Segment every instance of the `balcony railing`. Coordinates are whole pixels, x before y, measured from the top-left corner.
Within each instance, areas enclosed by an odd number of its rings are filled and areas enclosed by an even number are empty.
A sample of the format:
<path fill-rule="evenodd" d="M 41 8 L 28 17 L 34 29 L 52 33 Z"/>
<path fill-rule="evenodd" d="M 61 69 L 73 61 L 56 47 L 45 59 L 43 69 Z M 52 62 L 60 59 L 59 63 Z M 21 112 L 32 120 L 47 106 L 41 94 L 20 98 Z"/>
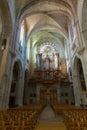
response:
<path fill-rule="evenodd" d="M 35 71 L 35 77 L 36 81 L 41 83 L 44 84 L 50 85 L 55 83 L 58 82 L 59 78 L 59 74 L 60 70 L 38 70 L 40 71 L 36 70 Z"/>
<path fill-rule="evenodd" d="M 36 70 L 34 71 L 35 81 L 38 83 L 40 83 L 46 86 L 50 86 L 56 83 L 60 83 L 64 85 L 71 84 L 71 82 L 69 82 L 68 74 L 66 77 L 63 73 L 62 73 L 60 69 L 56 70 Z"/>

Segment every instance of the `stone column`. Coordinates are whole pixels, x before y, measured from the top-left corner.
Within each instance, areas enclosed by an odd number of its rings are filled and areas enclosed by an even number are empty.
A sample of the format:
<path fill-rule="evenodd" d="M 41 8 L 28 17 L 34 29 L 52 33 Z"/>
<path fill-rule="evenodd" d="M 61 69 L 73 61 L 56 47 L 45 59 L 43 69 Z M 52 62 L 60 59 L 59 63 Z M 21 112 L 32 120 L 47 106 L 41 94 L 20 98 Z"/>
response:
<path fill-rule="evenodd" d="M 7 95 L 6 90 L 4 93 L 4 91 L 7 86 L 6 85 L 8 76 L 6 75 L 2 75 L 4 76 L 0 78 L 2 78 L 2 80 L 0 88 L 0 106 L 1 108 L 5 108 L 5 105 L 6 101 L 4 96 Z"/>
<path fill-rule="evenodd" d="M 80 82 L 77 74 L 73 74 L 73 87 L 75 100 L 75 105 L 78 106 L 81 104 L 82 95 L 81 91 Z"/>
<path fill-rule="evenodd" d="M 3 86 L 3 91 L 2 104 L 3 109 L 4 108 L 8 108 L 9 102 L 10 91 L 12 78 L 13 66 L 14 55 L 11 55 L 13 54 L 9 52 L 7 58 L 6 66 L 3 78 L 4 81 L 3 82 L 4 88 Z"/>
<path fill-rule="evenodd" d="M 19 24 L 19 20 L 17 19 L 15 24 L 14 35 L 13 36 L 11 48 L 15 54 L 16 48 L 17 48 L 20 36 L 20 25 L 22 24 Z"/>
<path fill-rule="evenodd" d="M 76 46 L 78 47 L 78 51 L 77 49 L 78 53 L 81 53 L 83 50 L 84 52 L 85 46 L 82 35 L 79 24 L 79 20 L 76 20 L 76 22 L 74 24 L 75 29 L 76 33 L 76 39 L 77 45 Z"/>
<path fill-rule="evenodd" d="M 2 47 L 2 41 L 5 37 L 6 39 L 6 34 L 2 33 L 0 34 L 0 67 L 1 65 L 2 59 L 4 51 L 4 50 L 1 49 Z"/>
<path fill-rule="evenodd" d="M 9 101 L 10 91 L 11 87 L 10 89 L 11 85 L 12 76 L 13 68 L 13 61 L 15 56 L 12 49 L 13 41 L 12 43 L 13 39 L 12 41 L 13 37 L 13 36 L 11 33 L 9 36 L 9 42 L 7 39 L 8 43 L 7 42 L 8 46 L 9 49 L 8 52 L 6 59 L 7 57 L 6 63 L 5 70 L 3 78 L 3 82 L 2 85 L 4 85 L 3 90 L 3 94 L 1 102 L 2 102 L 1 105 L 2 107 L 6 109 L 7 108 L 9 107 Z M 7 45 L 6 47 L 6 52 L 7 50 Z M 9 45 L 10 43 L 10 47 Z"/>
<path fill-rule="evenodd" d="M 86 90 L 87 88 L 87 49 L 86 49 L 81 57 L 82 61 L 82 65 L 84 77 L 86 86 Z"/>
<path fill-rule="evenodd" d="M 5 89 L 8 87 L 7 84 L 8 79 L 7 81 L 8 74 L 7 76 L 6 70 L 8 59 L 9 46 L 10 40 L 10 34 L 8 37 L 5 33 L 3 36 L 3 38 L 6 38 L 7 42 L 6 41 L 6 46 L 5 50 L 3 50 L 1 59 L 0 70 L 0 97 L 1 95 L 0 103 L 0 107 L 3 107 L 4 101 L 3 102 L 4 99 L 5 94 L 4 96 L 4 94 L 5 92 L 3 92 L 7 90 Z M 6 94 L 7 94 L 8 93 L 6 93 Z"/>
<path fill-rule="evenodd" d="M 32 78 L 34 75 L 34 48 L 32 46 L 32 39 L 30 42 L 30 51 L 29 64 L 29 72 L 31 75 Z"/>
<path fill-rule="evenodd" d="M 24 74 L 23 72 L 19 78 L 18 87 L 17 89 L 16 87 L 16 93 L 15 98 L 16 96 L 15 104 L 21 106 L 23 105 L 23 97 L 24 83 Z M 22 71 L 22 70 L 21 69 L 21 71 Z"/>

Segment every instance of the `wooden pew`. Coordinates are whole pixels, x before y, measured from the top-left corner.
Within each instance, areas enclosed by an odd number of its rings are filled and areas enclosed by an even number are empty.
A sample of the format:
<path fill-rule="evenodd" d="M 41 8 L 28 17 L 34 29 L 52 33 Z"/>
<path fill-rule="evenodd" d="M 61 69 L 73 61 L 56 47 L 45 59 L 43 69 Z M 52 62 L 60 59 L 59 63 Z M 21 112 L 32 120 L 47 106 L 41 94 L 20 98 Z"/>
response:
<path fill-rule="evenodd" d="M 83 109 L 80 107 L 73 106 L 71 105 L 57 104 L 52 104 L 52 107 L 55 113 L 55 115 L 61 114 L 64 118 L 64 122 L 67 128 L 67 130 L 87 130 L 87 109 Z"/>
<path fill-rule="evenodd" d="M 0 130 L 33 130 L 37 122 L 37 116 L 41 111 L 43 108 L 43 106 L 41 105 L 31 105 L 31 106 L 17 107 L 19 108 L 10 109 L 2 111 L 0 111 Z"/>
<path fill-rule="evenodd" d="M 64 110 L 69 110 L 72 109 L 70 110 L 75 109 L 80 109 L 80 107 L 77 107 L 72 105 L 60 104 L 53 104 L 52 107 L 55 113 L 55 115 L 60 114 L 62 115 Z"/>
<path fill-rule="evenodd" d="M 77 109 L 79 110 L 75 109 L 77 110 L 67 110 L 69 111 L 65 110 L 63 111 L 64 119 L 65 123 L 67 127 L 67 129 L 72 130 L 87 130 L 87 109 Z"/>

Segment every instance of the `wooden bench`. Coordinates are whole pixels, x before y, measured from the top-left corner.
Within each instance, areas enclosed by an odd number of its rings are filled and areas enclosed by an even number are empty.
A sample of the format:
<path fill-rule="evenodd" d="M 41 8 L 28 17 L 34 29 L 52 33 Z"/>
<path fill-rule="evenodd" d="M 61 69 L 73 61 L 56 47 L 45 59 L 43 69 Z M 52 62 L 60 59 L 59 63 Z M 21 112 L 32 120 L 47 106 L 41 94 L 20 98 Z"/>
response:
<path fill-rule="evenodd" d="M 64 110 L 69 110 L 72 109 L 70 110 L 75 109 L 80 109 L 80 107 L 77 107 L 72 105 L 60 104 L 53 104 L 52 107 L 55 113 L 55 115 L 60 114 L 62 115 Z"/>
<path fill-rule="evenodd" d="M 64 121 L 67 127 L 67 129 L 72 130 L 87 130 L 87 109 L 77 109 L 79 110 L 75 109 L 77 110 L 64 110 L 63 113 L 64 117 Z"/>
<path fill-rule="evenodd" d="M 52 104 L 52 107 L 55 113 L 55 115 L 61 114 L 64 118 L 64 122 L 67 128 L 67 130 L 87 130 L 87 109 L 83 109 L 80 107 L 73 106 L 71 105 L 57 104 Z"/>
<path fill-rule="evenodd" d="M 43 107 L 42 105 L 31 105 L 29 106 L 19 107 L 12 109 L 11 109 L 0 111 L 0 130 L 33 130 L 37 122 L 38 113 L 39 115 L 41 111 L 42 111 Z"/>

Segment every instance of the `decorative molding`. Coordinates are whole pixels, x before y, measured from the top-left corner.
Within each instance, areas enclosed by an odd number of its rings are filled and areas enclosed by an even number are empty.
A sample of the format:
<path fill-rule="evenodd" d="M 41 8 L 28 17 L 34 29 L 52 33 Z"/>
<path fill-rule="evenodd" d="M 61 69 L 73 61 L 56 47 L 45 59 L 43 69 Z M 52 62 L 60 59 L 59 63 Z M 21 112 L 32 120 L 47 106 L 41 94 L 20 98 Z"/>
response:
<path fill-rule="evenodd" d="M 16 55 L 16 51 L 10 50 L 8 51 L 11 53 L 12 57 L 15 57 Z"/>
<path fill-rule="evenodd" d="M 85 49 L 85 47 L 82 47 L 77 49 L 77 53 L 81 56 L 83 53 Z"/>

